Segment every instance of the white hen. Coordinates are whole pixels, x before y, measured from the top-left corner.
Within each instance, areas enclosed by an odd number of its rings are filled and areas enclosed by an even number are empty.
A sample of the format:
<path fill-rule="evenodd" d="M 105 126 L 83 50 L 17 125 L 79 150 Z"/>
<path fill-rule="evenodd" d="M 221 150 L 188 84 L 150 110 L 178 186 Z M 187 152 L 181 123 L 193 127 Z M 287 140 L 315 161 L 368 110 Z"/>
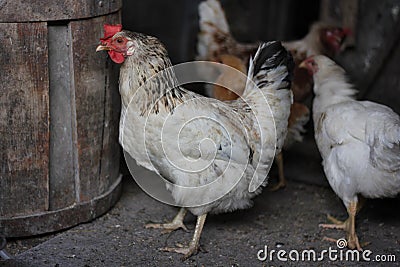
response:
<path fill-rule="evenodd" d="M 182 253 L 189 257 L 198 250 L 200 236 L 207 213 L 215 213 L 226 212 L 250 207 L 252 203 L 251 199 L 261 191 L 259 185 L 267 176 L 276 149 L 281 150 L 285 138 L 292 95 L 290 89 L 290 81 L 294 63 L 290 55 L 279 42 L 272 42 L 261 45 L 250 65 L 247 85 L 242 99 L 227 103 L 195 94 L 177 85 L 175 74 L 165 48 L 156 38 L 137 33 L 121 31 L 111 34 L 117 27 L 105 25 L 105 36 L 97 50 L 108 50 L 111 58 L 117 63 L 122 63 L 120 71 L 120 91 L 122 99 L 122 112 L 124 116 L 121 126 L 121 145 L 139 164 L 158 173 L 169 182 L 167 186 L 177 205 L 184 207 L 198 217 L 194 237 L 187 248 L 168 248 L 164 250 Z M 186 211 L 182 209 L 171 224 L 152 224 L 147 226 L 172 230 L 183 227 L 182 221 Z M 268 111 L 267 100 L 272 112 Z"/>
<path fill-rule="evenodd" d="M 327 178 L 333 190 L 342 200 L 348 211 L 349 219 L 343 223 L 332 218 L 335 223 L 320 225 L 323 227 L 345 229 L 348 233 L 348 247 L 362 250 L 355 231 L 355 219 L 359 202 L 358 195 L 371 198 L 395 197 L 400 191 L 400 118 L 393 110 L 383 105 L 368 101 L 357 101 L 354 96 L 356 92 L 348 82 L 347 84 L 344 70 L 326 56 L 314 56 L 304 61 L 300 66 L 307 68 L 314 78 L 314 90 L 315 96 L 313 104 L 313 115 L 316 143 L 323 159 L 323 167 Z"/>

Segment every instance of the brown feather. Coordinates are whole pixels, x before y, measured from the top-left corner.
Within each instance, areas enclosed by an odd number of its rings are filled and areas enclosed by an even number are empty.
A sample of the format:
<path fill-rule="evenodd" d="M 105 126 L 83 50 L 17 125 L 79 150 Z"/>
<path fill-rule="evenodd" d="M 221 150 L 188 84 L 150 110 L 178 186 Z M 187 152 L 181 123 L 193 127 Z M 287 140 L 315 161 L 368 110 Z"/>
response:
<path fill-rule="evenodd" d="M 224 54 L 220 56 L 222 63 L 231 67 L 234 68 L 235 70 L 226 68 L 218 77 L 215 85 L 213 85 L 212 93 L 214 98 L 224 101 L 227 100 L 234 100 L 238 98 L 243 92 L 245 87 L 246 81 L 245 75 L 247 71 L 246 70 L 246 66 L 242 60 L 236 56 Z M 239 76 L 236 70 L 237 70 L 245 74 Z M 222 84 L 227 85 L 227 87 L 221 86 L 216 84 Z"/>

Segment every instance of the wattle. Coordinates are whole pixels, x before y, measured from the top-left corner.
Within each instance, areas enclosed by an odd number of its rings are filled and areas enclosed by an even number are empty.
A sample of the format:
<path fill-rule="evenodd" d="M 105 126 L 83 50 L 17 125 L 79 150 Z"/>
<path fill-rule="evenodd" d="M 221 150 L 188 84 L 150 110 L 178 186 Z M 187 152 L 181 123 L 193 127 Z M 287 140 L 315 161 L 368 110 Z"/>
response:
<path fill-rule="evenodd" d="M 120 64 L 124 62 L 125 58 L 123 54 L 116 52 L 112 50 L 111 50 L 109 51 L 108 52 L 108 53 L 110 57 L 115 63 Z"/>

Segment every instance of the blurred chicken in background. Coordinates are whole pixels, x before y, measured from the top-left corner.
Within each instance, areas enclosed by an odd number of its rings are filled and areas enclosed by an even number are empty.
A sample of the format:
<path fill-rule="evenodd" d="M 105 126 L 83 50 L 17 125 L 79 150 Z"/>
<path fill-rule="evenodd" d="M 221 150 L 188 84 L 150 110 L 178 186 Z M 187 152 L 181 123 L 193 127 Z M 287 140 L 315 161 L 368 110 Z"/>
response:
<path fill-rule="evenodd" d="M 322 54 L 329 56 L 333 56 L 343 50 L 343 44 L 346 37 L 351 31 L 321 22 L 316 22 L 311 27 L 309 32 L 303 39 L 292 41 L 282 43 L 285 48 L 291 52 L 295 62 L 294 76 L 292 84 L 292 89 L 294 96 L 294 102 L 291 108 L 288 127 L 288 132 L 285 142 L 284 149 L 288 149 L 294 142 L 300 142 L 303 140 L 304 126 L 308 123 L 310 115 L 309 109 L 303 102 L 311 95 L 312 89 L 312 78 L 305 69 L 298 68 L 298 65 L 309 56 Z M 259 42 L 246 44 L 238 42 L 232 35 L 224 12 L 218 0 L 208 0 L 203 2 L 199 5 L 200 31 L 197 44 L 198 60 L 214 61 L 223 63 L 243 72 L 247 69 L 246 65 L 250 57 L 257 49 Z M 218 79 L 229 80 L 231 85 L 230 89 L 216 85 L 207 90 L 207 95 L 223 101 L 235 99 L 241 95 L 245 87 L 245 81 L 234 78 L 236 71 L 222 73 Z M 284 175 L 283 160 L 283 156 L 279 153 L 276 157 L 276 161 L 278 168 L 279 182 L 271 188 L 272 192 L 286 186 L 286 180 Z"/>

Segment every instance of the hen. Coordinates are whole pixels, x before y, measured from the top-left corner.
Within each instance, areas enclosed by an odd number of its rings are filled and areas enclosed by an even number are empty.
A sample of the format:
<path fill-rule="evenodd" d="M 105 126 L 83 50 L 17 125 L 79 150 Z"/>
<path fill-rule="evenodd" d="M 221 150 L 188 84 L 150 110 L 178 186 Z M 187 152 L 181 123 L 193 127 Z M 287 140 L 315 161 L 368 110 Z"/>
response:
<path fill-rule="evenodd" d="M 330 217 L 334 224 L 323 224 L 322 227 L 344 229 L 348 233 L 348 248 L 361 248 L 355 229 L 355 216 L 360 207 L 358 195 L 368 198 L 375 198 L 392 197 L 400 192 L 400 118 L 393 110 L 383 105 L 368 101 L 356 101 L 354 96 L 356 92 L 346 80 L 345 71 L 326 56 L 314 56 L 304 61 L 300 66 L 306 68 L 314 78 L 314 88 L 315 98 L 313 104 L 313 117 L 315 129 L 315 139 L 322 157 L 324 171 L 331 187 L 342 200 L 347 209 L 349 217 L 344 223 Z"/>
<path fill-rule="evenodd" d="M 155 172 L 165 179 L 167 187 L 178 206 L 184 207 L 170 224 L 151 224 L 147 227 L 161 228 L 170 231 L 183 227 L 183 220 L 187 209 L 198 218 L 193 238 L 188 247 L 180 248 L 165 248 L 165 250 L 184 254 L 184 258 L 189 257 L 198 250 L 200 237 L 207 214 L 226 212 L 250 207 L 252 203 L 251 199 L 261 191 L 261 185 L 267 176 L 276 149 L 281 150 L 285 138 L 292 95 L 290 88 L 291 75 L 294 67 L 292 58 L 279 42 L 262 43 L 250 64 L 248 78 L 242 98 L 228 103 L 198 95 L 179 86 L 165 47 L 154 37 L 122 30 L 120 25 L 105 25 L 105 35 L 96 51 L 106 50 L 113 61 L 121 64 L 119 88 L 122 100 L 122 111 L 120 131 L 120 142 L 123 148 L 140 165 Z M 271 108 L 269 112 L 267 101 Z"/>
<path fill-rule="evenodd" d="M 311 94 L 312 86 L 312 79 L 304 69 L 298 68 L 298 64 L 311 55 L 317 55 L 321 54 L 332 56 L 340 51 L 343 42 L 350 31 L 321 22 L 317 22 L 312 25 L 309 32 L 303 39 L 294 41 L 282 42 L 283 46 L 291 52 L 295 62 L 294 76 L 292 84 L 292 89 L 294 96 L 294 104 L 291 109 L 288 134 L 285 143 L 285 149 L 288 149 L 293 142 L 301 142 L 303 138 L 302 134 L 305 132 L 304 126 L 309 120 L 309 110 L 307 106 L 301 103 Z M 221 62 L 230 66 L 235 67 L 234 65 L 223 62 L 227 55 L 240 59 L 242 63 L 247 62 L 250 55 L 254 53 L 259 43 L 247 44 L 237 42 L 230 32 L 229 26 L 222 8 L 218 0 L 208 0 L 203 2 L 199 6 L 200 28 L 197 45 L 198 55 L 197 59 L 204 60 Z M 244 89 L 243 82 L 239 83 L 235 80 L 231 79 L 230 87 L 226 88 L 215 86 L 210 90 L 208 90 L 208 95 L 221 100 L 230 100 L 235 99 L 236 95 L 240 96 Z M 277 155 L 277 163 L 279 170 L 279 183 L 271 189 L 276 190 L 286 185 L 283 170 L 283 159 L 282 155 Z"/>

